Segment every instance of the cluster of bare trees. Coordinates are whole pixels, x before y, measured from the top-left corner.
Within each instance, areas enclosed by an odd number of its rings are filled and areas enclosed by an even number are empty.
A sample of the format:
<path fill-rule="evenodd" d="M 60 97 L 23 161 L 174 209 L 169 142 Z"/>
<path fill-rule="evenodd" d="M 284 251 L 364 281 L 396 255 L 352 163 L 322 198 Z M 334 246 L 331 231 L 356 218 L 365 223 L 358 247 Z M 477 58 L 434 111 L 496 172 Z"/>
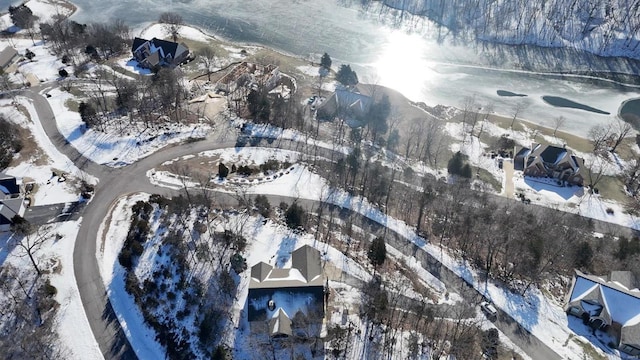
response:
<path fill-rule="evenodd" d="M 592 145 L 592 154 L 591 159 L 585 161 L 586 173 L 590 188 L 592 192 L 596 191 L 598 183 L 605 177 L 607 168 L 613 166 L 620 166 L 616 163 L 617 156 L 616 152 L 618 148 L 631 133 L 634 124 L 630 122 L 618 119 L 606 124 L 600 124 L 596 125 L 589 130 L 588 138 Z M 629 168 L 625 169 L 626 175 L 625 184 L 629 181 L 633 182 L 633 163 Z"/>
<path fill-rule="evenodd" d="M 636 0 L 632 1 L 620 0 L 611 1 L 601 0 L 560 0 L 531 2 L 523 0 L 500 2 L 485 0 L 455 0 L 451 1 L 429 0 L 382 0 L 387 9 L 399 9 L 394 15 L 401 19 L 405 18 L 407 13 L 426 17 L 451 33 L 458 36 L 488 39 L 517 44 L 532 43 L 546 45 L 561 45 L 564 41 L 578 42 L 592 34 L 598 28 L 598 35 L 591 38 L 598 45 L 593 51 L 599 54 L 609 54 L 615 50 L 622 56 L 638 49 L 640 33 L 640 2 Z M 370 7 L 371 0 L 361 1 L 364 8 Z M 619 39 L 617 33 L 625 33 L 624 39 Z"/>
<path fill-rule="evenodd" d="M 55 323 L 55 313 L 59 304 L 53 299 L 58 290 L 51 284 L 38 259 L 38 252 L 45 242 L 50 240 L 50 226 L 34 227 L 20 217 L 14 218 L 13 235 L 8 244 L 15 249 L 13 253 L 20 257 L 27 257 L 33 267 L 33 271 L 16 267 L 7 261 L 0 265 L 0 351 L 4 358 L 10 358 L 54 359 L 66 357 L 66 349 L 58 340 Z"/>
<path fill-rule="evenodd" d="M 130 28 L 121 20 L 115 20 L 111 23 L 82 24 L 61 16 L 53 16 L 51 20 L 40 24 L 40 31 L 44 39 L 49 42 L 54 53 L 73 64 L 79 66 L 93 60 L 107 59 L 120 54 L 126 49 L 131 39 Z"/>
<path fill-rule="evenodd" d="M 59 342 L 55 327 L 54 319 L 55 311 L 58 305 L 53 298 L 56 291 L 43 277 L 27 274 L 22 270 L 6 263 L 0 266 L 0 350 L 3 358 L 12 359 L 55 359 L 68 357 L 64 345 Z"/>
<path fill-rule="evenodd" d="M 129 126 L 136 122 L 141 122 L 145 128 L 154 128 L 162 125 L 168 121 L 173 122 L 182 122 L 196 117 L 185 107 L 189 92 L 183 79 L 174 70 L 162 68 L 152 76 L 134 80 L 116 76 L 102 70 L 98 71 L 96 76 L 91 82 L 92 88 L 87 89 L 88 99 L 80 104 L 78 109 L 82 119 L 88 126 L 104 132 L 109 121 L 126 115 L 129 121 L 125 123 L 120 122 L 120 126 Z"/>

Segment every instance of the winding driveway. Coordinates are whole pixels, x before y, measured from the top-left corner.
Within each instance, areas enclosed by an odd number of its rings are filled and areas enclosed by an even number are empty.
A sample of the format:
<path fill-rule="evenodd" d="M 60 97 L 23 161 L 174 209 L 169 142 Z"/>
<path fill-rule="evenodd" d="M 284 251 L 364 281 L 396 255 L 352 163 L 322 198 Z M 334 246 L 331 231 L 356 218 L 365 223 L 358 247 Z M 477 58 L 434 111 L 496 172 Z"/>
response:
<path fill-rule="evenodd" d="M 92 201 L 84 208 L 83 219 L 76 240 L 73 257 L 76 281 L 85 312 L 95 338 L 105 359 L 133 359 L 137 358 L 111 306 L 106 289 L 101 278 L 97 260 L 97 235 L 101 224 L 108 215 L 111 207 L 118 198 L 129 193 L 144 192 L 168 195 L 175 192 L 168 189 L 155 186 L 150 184 L 146 175 L 147 171 L 168 160 L 202 151 L 236 147 L 236 138 L 229 139 L 233 129 L 220 129 L 205 140 L 193 143 L 169 146 L 128 166 L 121 168 L 112 168 L 97 164 L 81 155 L 58 131 L 54 114 L 47 100 L 36 92 L 39 88 L 23 91 L 22 95 L 32 100 L 41 123 L 48 137 L 60 152 L 67 156 L 82 170 L 99 179 Z M 391 233 L 390 244 L 407 255 L 415 256 L 422 265 L 445 283 L 450 288 L 459 290 L 472 305 L 478 295 L 474 290 L 461 290 L 468 286 L 465 282 L 429 255 L 397 234 Z M 495 324 L 513 341 L 533 358 L 561 359 L 556 353 L 536 338 L 513 325 L 513 320 L 506 314 L 502 313 L 503 323 Z M 268 144 L 260 143 L 260 146 L 269 146 L 305 152 L 306 147 L 294 141 L 275 141 Z M 383 226 L 347 209 L 342 209 L 357 217 L 362 224 L 367 224 L 376 231 L 384 231 Z M 316 209 L 324 204 L 318 201 L 302 200 L 301 204 L 308 208 Z M 315 155 L 331 158 L 332 150 L 314 148 Z M 217 199 L 225 203 L 231 203 L 235 200 L 230 196 L 222 196 Z M 280 199 L 274 196 L 272 200 Z"/>

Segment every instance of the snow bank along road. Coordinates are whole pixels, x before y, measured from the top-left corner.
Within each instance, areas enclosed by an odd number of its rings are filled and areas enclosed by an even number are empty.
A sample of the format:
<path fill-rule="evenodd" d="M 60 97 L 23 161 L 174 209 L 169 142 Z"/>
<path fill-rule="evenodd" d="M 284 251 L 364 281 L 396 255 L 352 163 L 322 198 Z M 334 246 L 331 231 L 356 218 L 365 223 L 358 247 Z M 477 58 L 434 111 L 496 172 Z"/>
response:
<path fill-rule="evenodd" d="M 21 93 L 32 100 L 43 127 L 54 145 L 80 168 L 99 179 L 94 197 L 84 210 L 83 221 L 79 231 L 74 251 L 74 270 L 83 305 L 95 338 L 103 354 L 106 359 L 135 359 L 136 355 L 117 319 L 100 276 L 96 257 L 97 235 L 100 224 L 107 216 L 114 201 L 123 195 L 136 192 L 158 193 L 169 196 L 176 193 L 168 189 L 154 186 L 149 183 L 146 172 L 164 162 L 175 158 L 208 150 L 236 147 L 236 142 L 214 137 L 224 135 L 218 132 L 206 140 L 198 142 L 167 147 L 131 165 L 116 169 L 94 163 L 86 158 L 70 145 L 58 131 L 54 114 L 46 99 L 37 93 L 39 87 Z M 390 244 L 407 255 L 416 256 L 426 269 L 430 270 L 448 286 L 458 289 L 465 288 L 465 282 L 428 254 L 411 245 L 398 234 L 392 234 Z M 501 313 L 502 321 L 495 324 L 532 358 L 560 359 L 556 353 L 536 338 L 519 330 L 507 314 Z M 286 148 L 302 151 L 306 147 L 292 141 L 284 140 L 267 144 L 260 142 L 260 146 Z M 307 200 L 297 200 L 308 209 L 316 209 L 324 204 L 317 201 Z M 376 224 L 372 225 L 370 220 L 359 214 L 353 213 L 357 220 L 376 227 L 376 231 L 384 231 L 382 225 Z M 474 290 L 460 291 L 472 305 L 478 295 Z M 233 205 L 236 201 L 230 196 L 220 196 L 219 200 L 225 203 L 220 205 Z M 293 199 L 274 196 L 270 200 L 276 203 L 283 199 L 289 201 Z M 329 153 L 328 159 L 332 150 L 325 149 L 316 150 Z"/>

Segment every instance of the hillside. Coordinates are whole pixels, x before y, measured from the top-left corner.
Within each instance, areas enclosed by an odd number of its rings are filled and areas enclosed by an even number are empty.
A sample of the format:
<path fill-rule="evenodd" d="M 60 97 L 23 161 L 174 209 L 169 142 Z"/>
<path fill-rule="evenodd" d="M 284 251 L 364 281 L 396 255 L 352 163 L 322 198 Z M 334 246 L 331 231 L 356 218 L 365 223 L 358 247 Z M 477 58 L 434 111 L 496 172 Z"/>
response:
<path fill-rule="evenodd" d="M 387 8 L 398 10 L 395 15 L 404 20 L 408 14 L 427 18 L 439 27 L 447 30 L 439 35 L 470 40 L 478 40 L 517 45 L 536 45 L 546 47 L 572 47 L 603 56 L 621 56 L 640 59 L 640 0 L 538 0 L 534 1 L 514 0 L 456 0 L 446 1 L 424 0 L 381 0 Z"/>

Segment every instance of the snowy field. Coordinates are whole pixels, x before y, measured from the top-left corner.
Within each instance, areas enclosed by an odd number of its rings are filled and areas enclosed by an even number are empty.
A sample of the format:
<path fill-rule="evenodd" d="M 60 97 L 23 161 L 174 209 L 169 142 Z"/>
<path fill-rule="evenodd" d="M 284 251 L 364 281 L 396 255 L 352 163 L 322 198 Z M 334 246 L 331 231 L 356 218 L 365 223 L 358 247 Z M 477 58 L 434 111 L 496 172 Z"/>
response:
<path fill-rule="evenodd" d="M 105 132 L 89 129 L 81 119 L 79 113 L 69 110 L 65 104 L 69 100 L 81 101 L 70 94 L 57 89 L 53 89 L 47 93 L 52 96 L 48 100 L 56 116 L 57 127 L 60 132 L 76 149 L 86 157 L 95 162 L 113 167 L 121 167 L 132 163 L 170 144 L 180 142 L 190 138 L 197 138 L 204 137 L 211 131 L 211 127 L 206 123 L 184 124 L 167 123 L 159 129 L 146 129 L 140 124 L 126 124 L 124 130 L 116 129 L 117 125 L 109 126 Z"/>
<path fill-rule="evenodd" d="M 138 33 L 140 38 L 149 39 L 155 38 L 162 39 L 171 39 L 172 36 L 165 24 L 153 23 L 149 24 L 143 25 L 141 29 L 134 29 L 133 33 Z M 214 37 L 206 34 L 202 31 L 196 28 L 189 26 L 183 25 L 178 28 L 179 37 L 178 42 L 182 38 L 194 41 L 206 43 L 214 39 Z"/>

